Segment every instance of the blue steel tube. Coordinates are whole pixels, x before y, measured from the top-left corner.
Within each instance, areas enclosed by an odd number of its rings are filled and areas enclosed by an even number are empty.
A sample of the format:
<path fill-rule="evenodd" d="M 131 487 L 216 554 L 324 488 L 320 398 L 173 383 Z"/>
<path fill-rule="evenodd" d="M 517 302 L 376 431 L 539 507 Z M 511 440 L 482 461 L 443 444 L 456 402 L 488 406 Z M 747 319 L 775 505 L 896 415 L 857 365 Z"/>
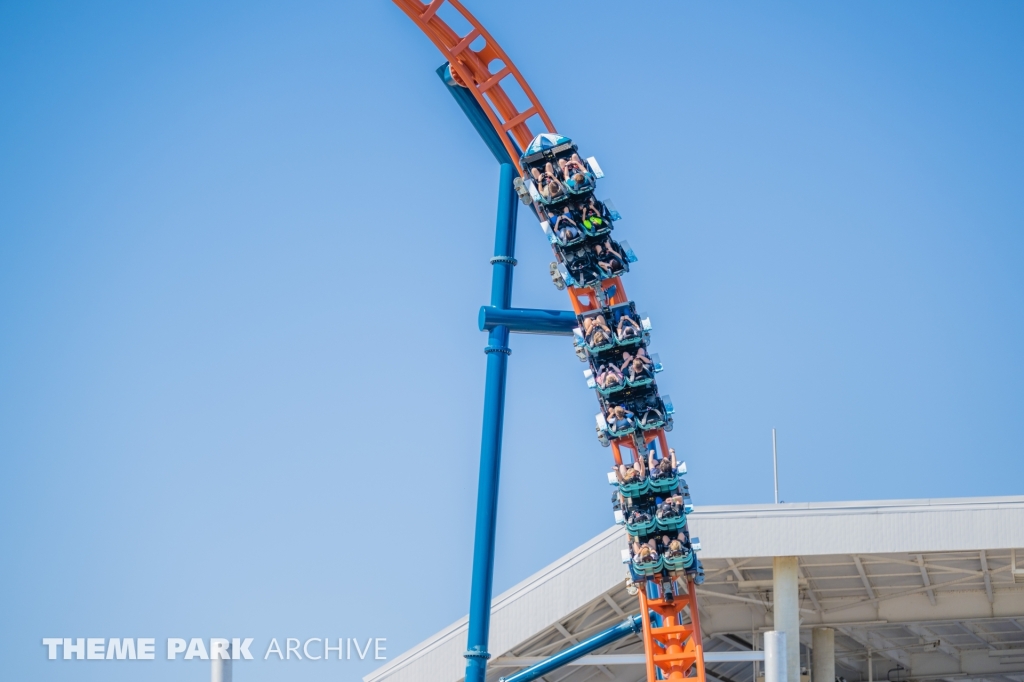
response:
<path fill-rule="evenodd" d="M 573 330 L 579 323 L 574 312 L 570 311 L 560 311 L 512 308 L 502 309 L 483 305 L 478 316 L 479 327 L 481 331 L 490 330 L 500 325 L 507 326 L 511 332 L 572 336 Z"/>
<path fill-rule="evenodd" d="M 638 615 L 630 618 L 625 621 L 558 653 L 543 661 L 520 671 L 510 676 L 500 678 L 500 682 L 529 682 L 549 673 L 554 670 L 624 637 L 631 633 L 641 634 L 642 628 L 642 617 Z"/>
<path fill-rule="evenodd" d="M 468 628 L 466 682 L 484 682 L 487 668 L 491 599 L 492 595 L 495 536 L 506 381 L 508 357 L 511 351 L 508 347 L 509 328 L 498 325 L 490 331 L 486 348 L 487 364 L 474 548 L 471 595 Z M 513 272 L 518 199 L 512 183 L 517 173 L 512 163 L 501 163 L 500 171 L 498 206 L 490 304 L 497 308 L 510 308 Z"/>

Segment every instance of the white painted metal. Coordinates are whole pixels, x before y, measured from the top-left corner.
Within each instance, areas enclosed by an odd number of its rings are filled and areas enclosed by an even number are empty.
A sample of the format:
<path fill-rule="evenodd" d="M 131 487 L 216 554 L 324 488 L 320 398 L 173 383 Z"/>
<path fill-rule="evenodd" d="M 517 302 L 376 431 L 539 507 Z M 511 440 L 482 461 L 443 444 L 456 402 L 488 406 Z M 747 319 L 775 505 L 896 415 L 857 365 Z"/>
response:
<path fill-rule="evenodd" d="M 572 666 L 602 666 L 625 665 L 644 665 L 647 657 L 642 653 L 637 654 L 604 654 L 586 655 L 565 665 Z M 763 651 L 717 651 L 705 653 L 704 658 L 705 663 L 729 663 L 763 661 L 765 656 Z M 524 667 L 534 665 L 547 659 L 541 656 L 527 657 L 520 657 L 504 656 L 490 662 L 489 667 L 501 668 L 510 667 Z"/>
<path fill-rule="evenodd" d="M 835 670 L 835 641 L 834 637 L 835 631 L 831 628 L 819 628 L 812 629 L 812 671 L 811 682 L 835 682 L 836 677 Z"/>
<path fill-rule="evenodd" d="M 776 436 L 776 431 L 773 427 L 772 432 L 773 460 L 774 484 L 774 500 L 775 504 L 779 504 L 778 474 Z"/>
<path fill-rule="evenodd" d="M 215 658 L 211 660 L 211 682 L 232 682 L 232 661 L 229 659 L 226 660 Z"/>
<path fill-rule="evenodd" d="M 765 672 L 765 682 L 786 682 L 791 679 L 788 663 L 788 638 L 786 632 L 768 631 L 764 635 L 765 656 L 764 660 Z M 795 672 L 799 677 L 799 666 Z"/>
<path fill-rule="evenodd" d="M 917 556 L 917 562 L 920 568 L 921 575 L 924 586 L 930 588 L 931 582 L 925 565 L 923 556 L 919 553 Z M 932 606 L 936 606 L 936 601 L 934 591 L 929 588 L 926 593 Z"/>
<path fill-rule="evenodd" d="M 701 536 L 703 543 L 702 562 L 714 558 L 728 558 L 844 554 L 910 553 L 954 551 L 1024 547 L 1024 497 L 819 503 L 798 503 L 701 507 L 689 516 L 691 534 Z"/>
<path fill-rule="evenodd" d="M 798 557 L 773 557 L 773 593 L 774 631 L 786 635 L 786 668 L 789 682 L 800 682 L 800 621 L 798 571 Z"/>

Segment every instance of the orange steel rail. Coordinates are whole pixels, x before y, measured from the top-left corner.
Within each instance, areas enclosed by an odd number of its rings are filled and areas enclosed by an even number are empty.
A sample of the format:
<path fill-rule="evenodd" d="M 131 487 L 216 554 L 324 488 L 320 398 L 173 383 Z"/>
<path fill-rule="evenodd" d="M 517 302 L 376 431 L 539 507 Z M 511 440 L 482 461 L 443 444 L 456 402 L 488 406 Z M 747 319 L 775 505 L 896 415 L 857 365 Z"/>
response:
<path fill-rule="evenodd" d="M 554 125 L 531 88 L 505 52 L 474 16 L 457 0 L 436 0 L 426 3 L 416 0 L 392 0 L 427 35 L 448 61 L 455 81 L 468 89 L 484 111 L 512 159 L 518 163 L 522 151 L 540 132 L 556 132 Z M 692 578 L 686 578 L 686 595 L 671 599 L 662 597 L 649 599 L 642 583 L 638 592 L 643 620 L 643 634 L 648 682 L 657 682 L 659 670 L 663 680 L 705 682 L 703 651 L 695 586 Z M 590 288 L 568 287 L 573 308 L 577 315 L 598 308 L 600 304 Z M 437 14 L 444 4 L 450 5 L 473 29 L 461 36 Z M 520 112 L 500 84 L 508 77 L 512 77 L 529 100 L 529 106 Z M 614 295 L 608 298 L 608 306 L 629 301 L 619 276 L 601 282 L 597 285 L 608 291 L 615 287 Z M 630 438 L 621 438 L 611 442 L 616 464 L 622 464 L 622 450 L 630 450 L 633 457 L 643 457 Z M 645 434 L 646 442 L 658 440 L 664 454 L 668 452 L 664 429 L 658 429 Z M 530 121 L 538 116 L 544 129 L 531 130 Z M 661 626 L 655 626 L 651 618 L 652 611 L 660 616 Z"/>
<path fill-rule="evenodd" d="M 701 682 L 705 681 L 703 650 L 695 588 L 691 578 L 687 583 L 687 594 L 672 600 L 662 598 L 648 599 L 642 586 L 639 595 L 641 608 L 648 617 L 643 618 L 643 636 L 646 655 L 646 670 L 648 682 L 658 681 L 656 670 L 660 670 L 663 680 L 691 680 Z M 662 618 L 662 627 L 653 627 L 649 615 L 651 609 Z M 684 610 L 689 612 L 689 623 L 684 623 L 683 614 Z"/>
<path fill-rule="evenodd" d="M 431 40 L 449 62 L 454 80 L 469 89 L 498 133 L 513 160 L 518 161 L 521 153 L 537 134 L 531 131 L 528 121 L 538 115 L 545 129 L 536 132 L 556 132 L 552 122 L 536 96 L 512 61 L 481 24 L 456 0 L 434 0 L 428 4 L 415 0 L 393 0 Z M 438 16 L 437 11 L 447 3 L 473 27 L 467 35 L 460 36 Z M 500 84 L 506 77 L 513 77 L 528 99 L 531 106 L 520 112 Z M 510 139 L 510 134 L 518 145 L 518 150 Z M 481 38 L 484 44 L 477 45 Z"/>

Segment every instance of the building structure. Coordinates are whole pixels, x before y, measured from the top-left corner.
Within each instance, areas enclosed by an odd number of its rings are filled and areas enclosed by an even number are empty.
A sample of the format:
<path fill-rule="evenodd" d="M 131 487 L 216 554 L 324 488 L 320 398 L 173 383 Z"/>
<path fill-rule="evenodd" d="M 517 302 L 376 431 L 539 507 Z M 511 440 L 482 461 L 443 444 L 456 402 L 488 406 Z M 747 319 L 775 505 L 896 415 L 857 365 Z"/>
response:
<path fill-rule="evenodd" d="M 708 678 L 722 682 L 757 682 L 760 664 L 756 659 L 766 630 L 787 632 L 789 682 L 833 682 L 837 676 L 852 682 L 985 679 L 995 682 L 1024 682 L 1024 496 L 976 498 L 720 506 L 699 507 L 689 518 L 693 535 L 700 537 L 707 580 L 698 590 Z M 625 530 L 615 526 L 492 600 L 490 680 L 495 680 L 553 654 L 636 613 L 637 600 L 627 592 L 625 567 L 620 562 Z M 455 682 L 463 678 L 466 620 L 462 619 L 363 678 L 365 682 Z M 632 635 L 545 677 L 548 682 L 638 682 L 644 679 L 642 642 Z"/>

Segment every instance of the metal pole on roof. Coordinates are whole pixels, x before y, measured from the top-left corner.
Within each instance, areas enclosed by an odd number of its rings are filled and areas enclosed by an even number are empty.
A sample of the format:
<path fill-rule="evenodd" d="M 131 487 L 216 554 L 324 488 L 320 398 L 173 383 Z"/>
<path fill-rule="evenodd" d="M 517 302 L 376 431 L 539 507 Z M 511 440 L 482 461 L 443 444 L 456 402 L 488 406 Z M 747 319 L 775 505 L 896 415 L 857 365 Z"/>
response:
<path fill-rule="evenodd" d="M 231 644 L 228 642 L 228 654 L 229 658 L 224 659 L 216 655 L 211 651 L 211 682 L 232 682 L 233 678 L 232 663 L 230 656 L 235 655 L 231 648 Z M 226 642 L 228 640 L 221 640 Z"/>
<path fill-rule="evenodd" d="M 776 433 L 776 429 L 773 427 L 772 432 L 773 458 L 774 478 L 774 500 L 775 504 L 779 504 L 778 477 L 777 456 Z"/>

